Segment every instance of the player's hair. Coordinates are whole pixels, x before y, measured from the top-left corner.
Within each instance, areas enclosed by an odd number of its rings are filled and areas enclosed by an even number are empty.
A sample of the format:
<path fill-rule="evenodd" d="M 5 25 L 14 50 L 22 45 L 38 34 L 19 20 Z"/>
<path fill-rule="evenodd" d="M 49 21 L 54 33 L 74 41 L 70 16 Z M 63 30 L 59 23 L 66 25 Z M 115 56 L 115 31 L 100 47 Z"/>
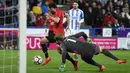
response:
<path fill-rule="evenodd" d="M 44 2 L 48 2 L 49 4 L 53 3 L 53 0 L 47 0 Z"/>
<path fill-rule="evenodd" d="M 76 3 L 79 7 L 79 4 L 77 2 L 73 2 L 73 4 Z"/>
<path fill-rule="evenodd" d="M 58 41 L 62 41 L 64 39 L 64 35 L 61 33 L 59 33 L 55 35 L 54 39 L 57 41 L 60 40 Z"/>
<path fill-rule="evenodd" d="M 74 1 L 76 2 L 72 2 L 78 4 L 78 2 Z"/>
<path fill-rule="evenodd" d="M 49 8 L 57 8 L 57 5 L 55 3 L 51 3 L 50 5 L 49 3 Z"/>

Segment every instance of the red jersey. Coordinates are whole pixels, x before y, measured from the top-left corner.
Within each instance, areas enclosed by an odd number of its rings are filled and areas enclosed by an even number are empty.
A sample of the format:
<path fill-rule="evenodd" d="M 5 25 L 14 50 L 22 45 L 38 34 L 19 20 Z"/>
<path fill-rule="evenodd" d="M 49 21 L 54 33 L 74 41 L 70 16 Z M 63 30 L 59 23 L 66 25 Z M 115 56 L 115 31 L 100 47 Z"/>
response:
<path fill-rule="evenodd" d="M 64 36 L 64 29 L 63 24 L 64 12 L 61 10 L 57 8 L 56 10 L 56 14 L 55 12 L 54 17 L 59 17 L 60 19 L 59 23 L 54 23 L 54 25 L 50 25 L 49 27 L 49 31 L 50 30 L 54 31 L 54 34 L 62 33 Z M 53 20 L 49 19 L 48 18 L 47 22 L 55 22 Z"/>
<path fill-rule="evenodd" d="M 46 18 L 46 23 L 49 24 L 52 22 L 54 22 L 52 19 L 48 18 L 47 20 Z M 49 30 L 52 31 L 53 31 L 53 26 L 55 25 L 49 25 Z"/>

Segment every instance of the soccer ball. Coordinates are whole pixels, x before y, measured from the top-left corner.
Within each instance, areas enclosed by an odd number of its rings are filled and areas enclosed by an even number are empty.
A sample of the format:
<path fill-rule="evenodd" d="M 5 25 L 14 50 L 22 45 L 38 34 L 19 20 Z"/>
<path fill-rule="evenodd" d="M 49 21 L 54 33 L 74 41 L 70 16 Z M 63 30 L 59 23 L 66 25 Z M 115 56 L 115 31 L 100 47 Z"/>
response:
<path fill-rule="evenodd" d="M 42 63 L 42 57 L 40 56 L 35 56 L 33 60 L 34 64 L 38 65 Z"/>

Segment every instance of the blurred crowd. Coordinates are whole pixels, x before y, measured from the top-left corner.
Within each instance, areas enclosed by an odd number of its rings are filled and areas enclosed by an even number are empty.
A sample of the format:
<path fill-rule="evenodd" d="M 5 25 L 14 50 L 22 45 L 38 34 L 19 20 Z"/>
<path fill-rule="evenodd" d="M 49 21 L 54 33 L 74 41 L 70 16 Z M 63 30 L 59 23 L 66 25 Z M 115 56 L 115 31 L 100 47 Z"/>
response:
<path fill-rule="evenodd" d="M 73 2 L 76 1 L 79 5 L 79 9 L 83 10 L 84 14 L 84 19 L 85 21 L 83 25 L 82 23 L 82 27 L 99 28 L 107 27 L 110 28 L 116 28 L 120 27 L 124 28 L 129 28 L 130 26 L 130 0 L 27 0 L 27 26 L 33 26 L 40 27 L 44 27 L 45 16 L 44 13 L 47 10 L 44 7 L 48 4 L 52 2 L 54 2 L 60 4 L 60 5 L 63 4 L 69 8 L 65 11 L 67 11 L 72 8 Z M 5 25 L 3 24 L 9 25 L 7 24 L 12 24 L 17 26 L 19 24 L 18 19 L 18 0 L 0 0 L 0 25 Z"/>
<path fill-rule="evenodd" d="M 67 5 L 68 7 L 69 5 L 69 9 L 67 10 L 71 9 L 74 1 L 77 1 L 79 5 L 79 9 L 83 10 L 85 17 L 84 16 L 85 22 L 85 24 L 84 22 L 83 27 L 101 28 L 103 27 L 114 28 L 122 27 L 122 28 L 126 27 L 126 28 L 130 27 L 130 10 L 129 12 L 130 6 L 129 8 L 130 4 L 130 0 L 67 0 L 65 1 Z M 42 11 L 42 9 L 41 10 L 41 15 L 34 14 L 33 8 L 35 7 L 41 7 L 41 9 L 43 4 L 44 5 L 45 1 L 44 3 L 43 0 L 37 0 L 39 1 L 33 0 L 35 1 L 32 0 L 28 1 L 29 6 L 29 10 L 30 12 L 28 14 L 28 26 L 33 26 L 35 25 L 39 27 L 44 26 L 43 24 L 44 22 L 44 17 Z M 39 9 L 40 12 L 40 8 Z"/>
<path fill-rule="evenodd" d="M 80 0 L 78 1 L 79 7 L 79 8 L 83 10 L 85 15 L 85 21 L 86 19 L 85 24 L 86 26 L 90 26 L 94 28 L 101 27 L 108 27 L 112 28 L 125 27 L 130 27 L 130 15 L 129 8 L 130 10 L 129 4 L 129 0 L 93 0 L 95 1 L 89 0 Z"/>
<path fill-rule="evenodd" d="M 11 25 L 15 26 L 18 26 L 18 0 L 0 0 L 0 26 L 4 26 L 2 25 L 7 26 L 13 26 Z"/>

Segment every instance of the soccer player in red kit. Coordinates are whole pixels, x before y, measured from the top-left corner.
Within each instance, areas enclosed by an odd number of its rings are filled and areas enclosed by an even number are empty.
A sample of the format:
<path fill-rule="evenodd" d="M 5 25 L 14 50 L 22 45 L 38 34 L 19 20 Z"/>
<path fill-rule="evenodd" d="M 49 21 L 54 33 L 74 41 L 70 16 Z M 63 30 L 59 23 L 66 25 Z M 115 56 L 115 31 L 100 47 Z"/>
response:
<path fill-rule="evenodd" d="M 49 43 L 53 43 L 57 41 L 54 39 L 54 37 L 55 35 L 59 33 L 60 33 L 64 34 L 64 30 L 63 23 L 64 16 L 66 16 L 68 20 L 67 19 L 68 23 L 69 23 L 69 19 L 69 15 L 65 13 L 61 10 L 57 8 L 57 5 L 53 3 L 54 4 L 51 4 L 49 5 L 51 13 L 52 13 L 52 15 L 48 14 L 46 14 L 48 18 L 46 21 L 46 23 L 49 23 L 49 29 L 48 36 L 45 36 L 45 37 L 41 39 L 40 44 L 41 42 L 42 51 L 43 51 L 45 55 L 45 59 L 43 63 L 42 64 L 43 66 L 47 64 L 51 59 L 51 58 L 48 53 L 48 49 L 46 48 L 48 48 L 47 44 Z M 69 57 L 69 54 L 67 58 L 67 59 L 73 63 L 74 67 L 78 66 L 77 65 L 77 64 L 73 59 Z M 68 25 L 66 28 L 67 30 L 69 28 L 69 24 Z M 57 49 L 61 49 L 60 48 L 57 44 Z M 60 52 L 59 50 L 58 52 Z"/>

